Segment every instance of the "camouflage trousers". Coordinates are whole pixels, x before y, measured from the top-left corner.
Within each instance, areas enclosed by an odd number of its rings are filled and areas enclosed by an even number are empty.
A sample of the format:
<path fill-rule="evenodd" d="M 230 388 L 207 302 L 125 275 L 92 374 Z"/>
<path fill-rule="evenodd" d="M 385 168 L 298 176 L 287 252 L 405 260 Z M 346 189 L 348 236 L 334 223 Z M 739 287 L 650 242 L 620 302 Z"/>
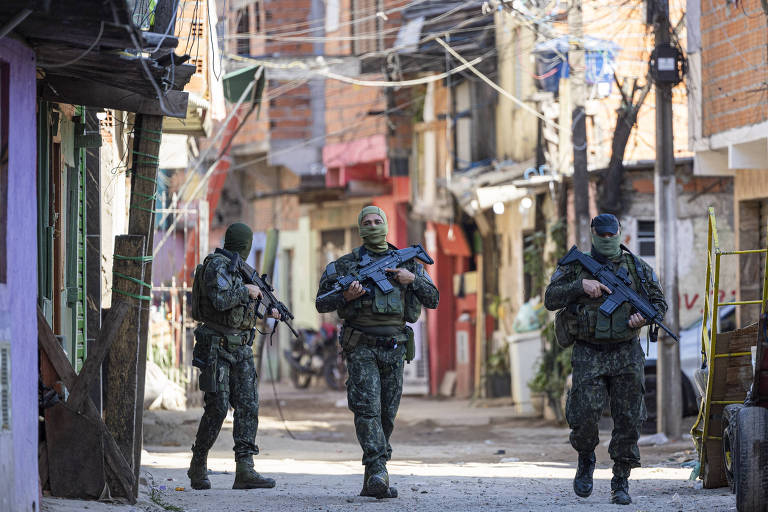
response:
<path fill-rule="evenodd" d="M 235 459 L 241 461 L 251 460 L 252 456 L 258 454 L 259 450 L 255 442 L 258 426 L 258 412 L 259 406 L 256 382 L 257 377 L 251 346 L 245 345 L 228 352 L 238 361 L 233 364 L 219 356 L 217 364 L 217 380 L 219 384 L 219 392 L 204 392 L 204 412 L 200 422 L 196 436 L 194 450 L 207 453 L 216 441 L 230 404 L 234 410 L 233 434 Z"/>
<path fill-rule="evenodd" d="M 641 427 L 647 416 L 644 400 L 644 353 L 637 339 L 617 349 L 610 351 L 600 351 L 578 342 L 574 346 L 572 355 L 573 381 L 566 405 L 566 417 L 571 429 L 570 441 L 575 450 L 588 453 L 593 451 L 598 443 L 598 424 L 607 400 L 610 400 L 610 409 L 614 425 L 609 449 L 609 453 L 614 462 L 632 468 L 640 466 L 640 456 L 637 444 Z"/>
<path fill-rule="evenodd" d="M 346 353 L 348 375 L 347 385 L 348 407 L 353 412 L 357 438 L 363 451 L 362 464 L 366 466 L 373 465 L 384 465 L 391 457 L 392 450 L 389 440 L 392 432 L 402 393 L 403 371 L 405 347 L 401 345 L 393 349 L 360 345 Z"/>

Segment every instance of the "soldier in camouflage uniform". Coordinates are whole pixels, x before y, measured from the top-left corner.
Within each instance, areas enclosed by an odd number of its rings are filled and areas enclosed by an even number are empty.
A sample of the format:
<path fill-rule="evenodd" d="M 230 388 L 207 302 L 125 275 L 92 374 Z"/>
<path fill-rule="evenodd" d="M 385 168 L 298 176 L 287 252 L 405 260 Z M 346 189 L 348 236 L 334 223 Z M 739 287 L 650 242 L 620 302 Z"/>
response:
<path fill-rule="evenodd" d="M 552 311 L 562 309 L 568 337 L 575 340 L 572 356 L 573 384 L 566 404 L 566 417 L 571 429 L 570 442 L 578 454 L 578 469 L 572 486 L 579 497 L 588 497 L 592 492 L 595 461 L 594 450 L 598 443 L 598 423 L 608 398 L 614 425 L 609 451 L 614 464 L 611 485 L 611 502 L 624 505 L 631 503 L 628 488 L 628 479 L 631 469 L 640 466 L 640 456 L 637 444 L 641 426 L 647 417 L 644 402 L 644 354 L 637 335 L 646 320 L 626 302 L 609 317 L 600 312 L 599 308 L 611 290 L 597 280 L 578 263 L 557 267 L 545 292 L 545 306 Z M 633 288 L 648 299 L 663 315 L 668 309 L 656 275 L 651 267 L 620 244 L 620 224 L 614 215 L 602 214 L 592 219 L 592 257 L 602 263 L 611 262 L 617 272 L 623 266 L 629 273 Z"/>
<path fill-rule="evenodd" d="M 252 232 L 246 224 L 236 223 L 228 227 L 225 236 L 224 251 L 219 249 L 207 257 L 197 269 L 193 286 L 192 311 L 194 317 L 202 322 L 195 331 L 194 365 L 201 369 L 199 384 L 204 394 L 204 411 L 192 450 L 192 460 L 187 474 L 194 489 L 210 489 L 210 482 L 207 475 L 207 456 L 218 435 L 230 405 L 234 408 L 233 436 L 235 443 L 236 474 L 233 489 L 271 488 L 276 485 L 273 479 L 263 477 L 253 469 L 253 455 L 260 453 L 255 441 L 258 425 L 258 396 L 256 384 L 257 377 L 252 350 L 253 330 L 257 322 L 256 306 L 262 292 L 255 285 L 245 284 L 229 258 L 236 252 L 244 259 L 248 257 L 252 242 Z"/>
<path fill-rule="evenodd" d="M 386 463 L 391 457 L 392 449 L 389 442 L 402 393 L 403 368 L 407 342 L 413 343 L 412 331 L 405 323 L 418 321 L 422 305 L 433 310 L 438 305 L 439 293 L 420 263 L 412 260 L 397 269 L 386 269 L 396 290 L 386 295 L 373 285 L 370 295 L 366 293 L 362 285 L 356 281 L 345 292 L 316 300 L 316 309 L 322 313 L 337 311 L 343 322 L 340 340 L 349 373 L 347 382 L 348 406 L 353 413 L 357 437 L 363 451 L 362 463 L 366 467 L 361 495 L 382 498 L 397 497 L 397 490 L 389 486 Z M 331 290 L 336 279 L 348 274 L 366 258 L 376 260 L 396 248 L 385 241 L 388 231 L 386 213 L 374 206 L 368 206 L 359 213 L 358 225 L 364 245 L 327 266 L 319 284 L 318 296 Z"/>

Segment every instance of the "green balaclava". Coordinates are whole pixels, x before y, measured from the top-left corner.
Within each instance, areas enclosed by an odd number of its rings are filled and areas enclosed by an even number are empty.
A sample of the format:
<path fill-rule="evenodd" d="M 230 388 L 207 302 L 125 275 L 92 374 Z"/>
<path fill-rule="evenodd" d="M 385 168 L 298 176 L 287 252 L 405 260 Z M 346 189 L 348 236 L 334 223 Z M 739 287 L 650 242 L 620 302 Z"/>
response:
<path fill-rule="evenodd" d="M 245 260 L 249 255 L 253 240 L 253 232 L 245 223 L 234 223 L 229 226 L 226 231 L 224 241 L 224 249 L 232 252 L 236 252 Z"/>
<path fill-rule="evenodd" d="M 377 253 L 383 253 L 388 249 L 388 245 L 386 239 L 388 232 L 388 226 L 386 214 L 383 210 L 375 206 L 366 206 L 361 211 L 358 217 L 359 234 L 363 241 L 365 246 L 369 251 Z M 380 216 L 384 224 L 367 226 L 362 226 L 363 218 L 369 214 L 375 214 Z"/>
<path fill-rule="evenodd" d="M 591 225 L 592 229 L 591 239 L 592 239 L 593 250 L 601 256 L 609 260 L 615 260 L 621 256 L 622 252 L 620 245 L 620 222 L 614 215 L 605 213 L 598 215 L 592 219 Z M 600 235 L 613 235 L 608 237 Z"/>
<path fill-rule="evenodd" d="M 620 233 L 609 237 L 603 237 L 599 236 L 593 232 L 591 235 L 592 244 L 595 251 L 610 260 L 614 260 L 621 256 L 620 237 Z"/>

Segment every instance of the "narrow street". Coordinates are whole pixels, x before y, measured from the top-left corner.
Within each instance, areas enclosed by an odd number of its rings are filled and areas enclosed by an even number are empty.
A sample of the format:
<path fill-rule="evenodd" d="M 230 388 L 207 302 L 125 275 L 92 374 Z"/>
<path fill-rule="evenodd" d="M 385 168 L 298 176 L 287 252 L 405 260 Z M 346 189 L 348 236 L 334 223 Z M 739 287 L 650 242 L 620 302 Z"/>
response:
<path fill-rule="evenodd" d="M 271 386 L 265 382 L 260 391 L 262 404 L 258 443 L 262 452 L 256 459 L 256 470 L 278 480 L 275 490 L 236 491 L 231 489 L 234 473 L 230 420 L 226 422 L 209 460 L 212 490 L 191 491 L 186 475 L 189 453 L 201 410 L 196 408 L 185 412 L 148 411 L 145 416 L 145 451 L 142 459 L 144 480 L 151 485 L 143 487 L 139 504 L 133 507 L 88 503 L 89 510 L 163 510 L 156 504 L 164 504 L 167 510 L 201 511 L 285 511 L 326 510 L 333 511 L 403 508 L 410 511 L 469 510 L 616 510 L 616 506 L 609 504 L 611 469 L 605 441 L 609 438 L 610 420 L 606 419 L 597 453 L 598 461 L 594 494 L 586 500 L 575 497 L 571 489 L 576 457 L 568 442 L 568 430 L 539 419 L 516 419 L 511 406 L 471 407 L 467 400 L 445 400 L 404 397 L 393 439 L 394 455 L 389 467 L 392 485 L 398 488 L 399 499 L 382 501 L 359 497 L 363 469 L 359 461 L 360 451 L 354 437 L 351 414 L 346 408 L 344 393 L 326 391 L 321 387 L 299 392 L 286 385 L 277 387 L 289 428 L 297 440 L 289 438 L 274 406 Z M 735 501 L 727 489 L 702 490 L 699 483 L 687 480 L 692 469 L 681 465 L 695 458 L 691 441 L 686 439 L 679 442 L 641 447 L 644 467 L 633 471 L 629 486 L 634 502 L 626 511 L 720 511 L 735 510 Z M 71 501 L 47 498 L 42 509 L 54 512 L 78 510 Z M 150 486 L 155 487 L 154 503 L 148 496 Z"/>

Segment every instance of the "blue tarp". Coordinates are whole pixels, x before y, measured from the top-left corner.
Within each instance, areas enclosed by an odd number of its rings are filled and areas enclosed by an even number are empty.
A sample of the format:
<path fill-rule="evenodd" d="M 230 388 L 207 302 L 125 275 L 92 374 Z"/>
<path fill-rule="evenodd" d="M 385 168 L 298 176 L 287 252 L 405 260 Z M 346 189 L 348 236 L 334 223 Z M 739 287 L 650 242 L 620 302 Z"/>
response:
<path fill-rule="evenodd" d="M 561 36 L 561 37 L 538 43 L 534 48 L 533 52 L 536 57 L 537 85 L 539 89 L 557 93 L 559 86 L 559 79 L 569 77 L 569 65 L 563 65 L 563 55 L 566 59 L 573 40 L 572 36 Z M 612 84 L 613 80 L 615 57 L 621 49 L 616 43 L 589 36 L 585 36 L 583 41 L 586 52 L 586 80 L 588 84 L 594 84 L 602 82 Z"/>

